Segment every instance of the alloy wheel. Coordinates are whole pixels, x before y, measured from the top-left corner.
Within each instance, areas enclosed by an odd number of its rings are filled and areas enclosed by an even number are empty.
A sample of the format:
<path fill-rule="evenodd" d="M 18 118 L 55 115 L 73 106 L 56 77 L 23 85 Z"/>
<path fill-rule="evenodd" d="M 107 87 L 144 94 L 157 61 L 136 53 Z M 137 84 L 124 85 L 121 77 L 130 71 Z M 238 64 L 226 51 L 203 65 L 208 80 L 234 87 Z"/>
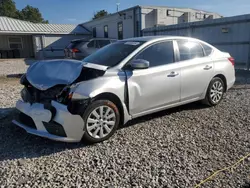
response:
<path fill-rule="evenodd" d="M 210 97 L 213 103 L 217 104 L 221 99 L 223 95 L 223 89 L 224 91 L 223 84 L 219 81 L 215 81 L 212 86 L 210 92 Z"/>
<path fill-rule="evenodd" d="M 94 138 L 100 139 L 105 137 L 110 134 L 114 127 L 116 122 L 116 116 L 114 111 L 111 107 L 103 105 L 94 109 L 89 115 L 87 119 L 86 124 L 87 131 L 90 136 Z"/>

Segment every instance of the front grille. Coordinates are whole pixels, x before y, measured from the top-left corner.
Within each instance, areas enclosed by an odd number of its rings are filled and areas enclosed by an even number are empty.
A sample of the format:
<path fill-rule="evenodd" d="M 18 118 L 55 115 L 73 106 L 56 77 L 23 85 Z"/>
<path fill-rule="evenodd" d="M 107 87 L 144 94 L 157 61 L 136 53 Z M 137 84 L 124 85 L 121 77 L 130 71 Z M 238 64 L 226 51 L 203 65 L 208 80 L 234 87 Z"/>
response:
<path fill-rule="evenodd" d="M 29 128 L 37 129 L 33 120 L 31 117 L 21 112 L 19 115 L 19 121 L 26 126 L 31 127 Z"/>
<path fill-rule="evenodd" d="M 57 85 L 44 91 L 39 90 L 32 86 L 26 87 L 23 88 L 21 92 L 21 96 L 24 102 L 35 103 L 49 103 L 52 101 L 50 100 L 55 100 L 57 99 L 57 95 L 61 93 L 61 92 L 65 86 L 61 85 Z"/>
<path fill-rule="evenodd" d="M 63 127 L 62 125 L 56 122 L 53 121 L 49 123 L 43 122 L 43 123 L 47 131 L 51 134 L 63 137 L 67 137 Z"/>

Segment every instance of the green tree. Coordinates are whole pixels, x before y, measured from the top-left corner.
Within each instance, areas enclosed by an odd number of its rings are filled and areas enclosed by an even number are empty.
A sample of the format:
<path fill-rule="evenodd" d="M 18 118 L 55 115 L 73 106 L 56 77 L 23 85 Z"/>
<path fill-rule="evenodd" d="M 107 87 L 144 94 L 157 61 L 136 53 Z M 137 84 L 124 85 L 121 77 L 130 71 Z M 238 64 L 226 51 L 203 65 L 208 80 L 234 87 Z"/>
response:
<path fill-rule="evenodd" d="M 41 13 L 40 12 L 38 8 L 33 7 L 29 5 L 26 6 L 26 7 L 21 10 L 18 14 L 19 14 L 19 19 L 29 21 L 36 23 L 48 23 L 48 20 L 44 20 Z"/>
<path fill-rule="evenodd" d="M 93 18 L 91 19 L 93 20 L 97 19 L 101 17 L 107 16 L 108 14 L 109 13 L 105 10 L 101 10 L 99 11 L 96 13 L 95 13 Z"/>
<path fill-rule="evenodd" d="M 13 0 L 0 0 L 0 16 L 5 16 L 13 18 L 17 18 L 17 11 L 15 3 Z"/>
<path fill-rule="evenodd" d="M 28 5 L 20 11 L 16 9 L 16 6 L 14 1 L 12 0 L 0 0 L 0 16 L 5 16 L 18 19 L 32 22 L 37 23 L 48 23 L 48 20 L 44 20 L 41 13 L 40 13 L 39 9 Z"/>

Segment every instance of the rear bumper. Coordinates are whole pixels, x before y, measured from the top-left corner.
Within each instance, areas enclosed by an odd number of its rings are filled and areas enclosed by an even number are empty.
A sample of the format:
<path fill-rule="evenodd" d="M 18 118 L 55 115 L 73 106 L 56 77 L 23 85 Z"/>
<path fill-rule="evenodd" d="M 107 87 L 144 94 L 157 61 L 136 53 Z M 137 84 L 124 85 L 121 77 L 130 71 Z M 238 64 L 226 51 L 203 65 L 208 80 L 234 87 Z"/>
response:
<path fill-rule="evenodd" d="M 232 88 L 235 83 L 235 78 L 233 79 L 229 82 L 227 84 L 227 90 L 231 88 Z"/>
<path fill-rule="evenodd" d="M 51 102 L 51 106 L 53 106 L 56 110 L 56 112 L 54 116 L 51 111 L 47 109 L 45 109 L 43 104 L 37 103 L 31 104 L 23 102 L 24 101 L 19 100 L 16 104 L 16 108 L 23 113 L 30 117 L 31 117 L 34 122 L 36 129 L 17 120 L 13 120 L 13 123 L 22 128 L 28 133 L 43 137 L 54 140 L 58 141 L 69 142 L 77 142 L 81 141 L 83 134 L 84 122 L 80 115 L 74 115 L 72 114 L 68 111 L 66 106 L 54 101 Z M 47 129 L 46 128 L 45 123 L 49 123 L 53 126 L 52 122 L 59 124 L 62 126 L 66 136 L 60 136 L 53 134 L 49 133 Z"/>

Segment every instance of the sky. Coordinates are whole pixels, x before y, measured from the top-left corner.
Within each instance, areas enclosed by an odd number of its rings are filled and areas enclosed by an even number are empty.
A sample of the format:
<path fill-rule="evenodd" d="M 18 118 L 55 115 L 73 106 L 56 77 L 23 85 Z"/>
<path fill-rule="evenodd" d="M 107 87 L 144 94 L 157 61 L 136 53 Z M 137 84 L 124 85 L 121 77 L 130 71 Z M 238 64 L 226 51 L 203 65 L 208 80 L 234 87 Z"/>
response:
<path fill-rule="evenodd" d="M 133 6 L 140 5 L 170 6 L 171 7 L 186 7 L 204 10 L 218 13 L 226 17 L 231 16 L 243 14 L 250 14 L 250 0 L 15 0 L 17 9 L 23 9 L 26 5 L 30 5 L 38 8 L 42 14 L 44 19 L 49 20 L 50 23 L 67 24 L 77 24 L 82 23 L 88 21 L 93 17 L 94 13 L 100 10 L 104 9 L 111 13 L 116 12 L 116 2 L 119 1 L 120 3 L 120 10 L 122 10 Z"/>

